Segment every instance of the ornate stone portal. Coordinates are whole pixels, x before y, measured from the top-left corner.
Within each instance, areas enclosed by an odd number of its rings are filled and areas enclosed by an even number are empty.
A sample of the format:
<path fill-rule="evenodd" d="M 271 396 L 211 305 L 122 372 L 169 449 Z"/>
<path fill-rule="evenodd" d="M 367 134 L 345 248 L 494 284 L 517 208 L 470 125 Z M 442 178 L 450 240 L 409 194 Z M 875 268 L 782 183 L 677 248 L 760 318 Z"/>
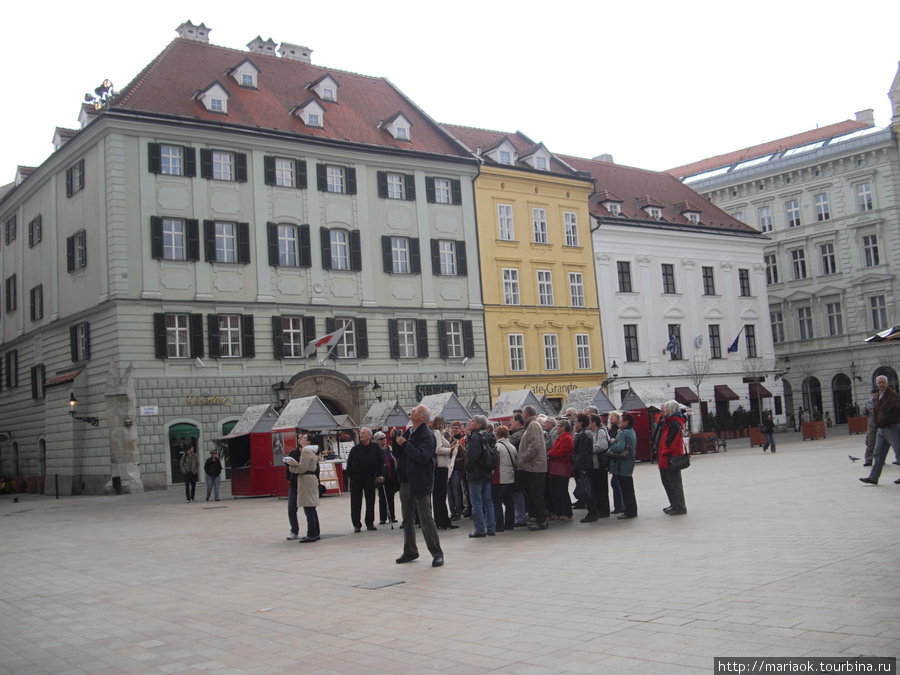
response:
<path fill-rule="evenodd" d="M 290 381 L 290 398 L 297 398 L 309 396 L 317 396 L 324 401 L 330 402 L 344 414 L 348 414 L 357 424 L 365 414 L 365 389 L 369 383 L 365 381 L 351 381 L 344 375 L 336 371 L 322 368 L 297 373 Z"/>

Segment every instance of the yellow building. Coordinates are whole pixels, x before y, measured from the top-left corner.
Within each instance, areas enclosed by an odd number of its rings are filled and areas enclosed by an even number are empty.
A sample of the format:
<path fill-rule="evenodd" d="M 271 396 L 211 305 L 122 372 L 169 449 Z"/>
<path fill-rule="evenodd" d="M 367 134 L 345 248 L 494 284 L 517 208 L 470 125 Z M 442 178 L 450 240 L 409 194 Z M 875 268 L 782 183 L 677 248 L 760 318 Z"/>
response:
<path fill-rule="evenodd" d="M 589 198 L 593 191 L 593 179 L 577 173 L 550 153 L 541 143 L 535 143 L 519 132 L 514 134 L 447 125 L 443 125 L 483 162 L 474 186 L 490 386 L 492 402 L 502 392 L 527 388 L 559 409 L 570 390 L 599 385 L 606 379 L 589 218 Z"/>

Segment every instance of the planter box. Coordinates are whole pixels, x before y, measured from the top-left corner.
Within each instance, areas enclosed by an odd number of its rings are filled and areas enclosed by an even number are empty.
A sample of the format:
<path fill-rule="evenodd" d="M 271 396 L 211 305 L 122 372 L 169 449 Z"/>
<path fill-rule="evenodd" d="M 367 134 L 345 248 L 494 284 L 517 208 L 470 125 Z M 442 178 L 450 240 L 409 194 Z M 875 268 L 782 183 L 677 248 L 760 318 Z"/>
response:
<path fill-rule="evenodd" d="M 766 438 L 762 433 L 760 427 L 753 427 L 749 429 L 750 441 L 750 447 L 761 446 L 765 445 Z"/>
<path fill-rule="evenodd" d="M 811 422 L 802 423 L 801 428 L 803 441 L 807 440 L 826 439 L 825 421 L 813 421 Z"/>
<path fill-rule="evenodd" d="M 852 417 L 848 418 L 848 430 L 849 434 L 866 434 L 868 431 L 868 418 L 865 416 L 860 416 L 858 417 Z"/>
<path fill-rule="evenodd" d="M 701 432 L 703 433 L 691 434 L 689 441 L 689 446 L 691 454 L 702 454 L 716 452 L 718 451 L 717 442 L 717 437 L 715 432 Z"/>

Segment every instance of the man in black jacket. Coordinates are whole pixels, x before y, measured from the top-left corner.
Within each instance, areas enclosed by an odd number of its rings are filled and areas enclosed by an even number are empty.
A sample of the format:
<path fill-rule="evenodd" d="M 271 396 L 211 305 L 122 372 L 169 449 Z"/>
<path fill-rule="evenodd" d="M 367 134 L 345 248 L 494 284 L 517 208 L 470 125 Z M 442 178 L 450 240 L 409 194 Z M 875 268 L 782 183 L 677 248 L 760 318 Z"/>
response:
<path fill-rule="evenodd" d="M 889 388 L 887 376 L 879 376 L 875 379 L 878 392 L 874 412 L 874 420 L 878 430 L 874 450 L 874 463 L 869 476 L 858 479 L 864 483 L 877 485 L 890 447 L 894 448 L 895 454 L 900 453 L 900 396 Z M 900 483 L 900 479 L 894 482 Z"/>
<path fill-rule="evenodd" d="M 219 501 L 219 492 L 220 476 L 222 469 L 222 465 L 219 459 L 217 450 L 213 449 L 210 456 L 206 461 L 204 465 L 204 469 L 206 476 L 207 488 L 206 501 L 209 501 L 211 493 L 214 489 L 214 497 L 215 501 Z"/>
<path fill-rule="evenodd" d="M 361 511 L 363 494 L 365 494 L 366 508 L 365 518 L 366 530 L 373 531 L 377 529 L 374 524 L 375 510 L 375 496 L 377 485 L 383 481 L 384 469 L 384 462 L 380 447 L 372 441 L 372 431 L 367 427 L 362 427 L 359 432 L 360 442 L 351 449 L 347 459 L 346 470 L 350 484 L 350 492 L 351 518 L 355 533 L 361 532 Z"/>
<path fill-rule="evenodd" d="M 487 428 L 488 422 L 485 416 L 477 415 L 470 420 L 467 428 L 469 433 L 466 443 L 467 454 L 466 461 L 466 472 L 468 481 L 474 531 L 469 534 L 469 538 L 478 538 L 495 535 L 496 529 L 495 512 L 491 494 L 492 486 L 493 469 L 489 469 L 482 459 L 485 452 L 485 446 L 489 441 Z"/>
<path fill-rule="evenodd" d="M 401 482 L 399 491 L 403 523 L 404 541 L 403 554 L 395 561 L 399 564 L 410 562 L 419 557 L 416 541 L 414 518 L 414 512 L 418 511 L 422 531 L 427 547 L 433 558 L 432 566 L 437 567 L 442 566 L 444 562 L 437 529 L 433 516 L 431 497 L 433 489 L 436 464 L 436 442 L 433 432 L 429 429 L 427 424 L 431 416 L 430 410 L 422 405 L 416 405 L 408 415 L 413 426 L 396 439 L 398 450 L 398 470 Z"/>

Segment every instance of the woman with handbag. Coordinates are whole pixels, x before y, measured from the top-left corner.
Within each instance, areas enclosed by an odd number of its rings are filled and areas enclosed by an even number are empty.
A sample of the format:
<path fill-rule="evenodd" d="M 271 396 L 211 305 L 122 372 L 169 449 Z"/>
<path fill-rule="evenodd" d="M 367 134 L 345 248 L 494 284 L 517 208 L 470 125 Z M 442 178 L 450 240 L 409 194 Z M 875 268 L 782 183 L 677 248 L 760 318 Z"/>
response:
<path fill-rule="evenodd" d="M 572 517 L 572 504 L 568 489 L 569 479 L 574 474 L 572 462 L 574 450 L 574 442 L 570 432 L 571 428 L 568 420 L 562 419 L 557 423 L 556 429 L 558 436 L 548 454 L 550 481 L 551 509 L 554 515 L 550 519 L 562 522 L 570 521 Z"/>
<path fill-rule="evenodd" d="M 683 431 L 684 419 L 680 413 L 679 404 L 672 399 L 662 404 L 661 411 L 663 418 L 659 423 L 663 427 L 660 438 L 658 464 L 661 480 L 671 505 L 663 510 L 669 515 L 682 515 L 687 514 L 681 474 L 681 469 L 687 467 L 680 464 L 686 460 L 677 458 L 685 456 Z"/>
<path fill-rule="evenodd" d="M 619 520 L 637 518 L 637 507 L 634 489 L 633 472 L 635 463 L 636 435 L 633 429 L 633 416 L 626 413 L 621 416 L 618 431 L 615 438 L 610 444 L 608 452 L 610 459 L 610 473 L 616 478 L 620 489 L 623 502 L 623 512 L 617 516 Z"/>
<path fill-rule="evenodd" d="M 517 449 L 510 440 L 508 427 L 500 425 L 496 431 L 496 446 L 499 457 L 499 463 L 494 473 L 491 488 L 495 514 L 496 532 L 501 532 L 514 529 L 515 524 L 515 505 L 513 497 L 517 464 Z"/>

